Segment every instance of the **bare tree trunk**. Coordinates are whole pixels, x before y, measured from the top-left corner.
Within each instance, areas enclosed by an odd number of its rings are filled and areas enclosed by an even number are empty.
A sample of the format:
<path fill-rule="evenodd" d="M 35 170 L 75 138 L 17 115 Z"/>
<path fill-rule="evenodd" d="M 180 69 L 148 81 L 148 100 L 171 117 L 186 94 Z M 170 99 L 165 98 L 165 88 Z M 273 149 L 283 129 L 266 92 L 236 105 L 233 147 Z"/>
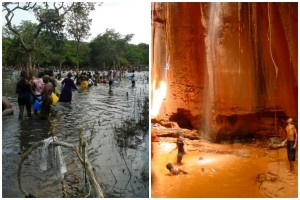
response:
<path fill-rule="evenodd" d="M 27 52 L 28 56 L 27 65 L 27 71 L 32 71 L 32 52 L 30 51 L 31 52 Z"/>
<path fill-rule="evenodd" d="M 76 45 L 76 54 L 77 66 L 78 71 L 79 69 L 79 42 L 77 42 Z"/>

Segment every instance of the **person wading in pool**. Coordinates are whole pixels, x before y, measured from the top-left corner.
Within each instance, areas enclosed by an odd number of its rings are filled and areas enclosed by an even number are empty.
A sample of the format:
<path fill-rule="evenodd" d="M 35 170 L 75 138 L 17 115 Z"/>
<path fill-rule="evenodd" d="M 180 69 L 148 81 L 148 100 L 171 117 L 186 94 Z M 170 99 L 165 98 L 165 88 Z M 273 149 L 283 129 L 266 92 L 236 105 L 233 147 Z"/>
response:
<path fill-rule="evenodd" d="M 185 147 L 184 138 L 181 136 L 179 136 L 176 142 L 176 146 L 171 152 L 177 149 L 178 149 L 177 158 L 177 164 L 181 165 L 182 164 L 181 160 L 182 161 L 183 156 L 186 152 Z"/>
<path fill-rule="evenodd" d="M 287 149 L 288 159 L 290 163 L 290 170 L 293 174 L 294 172 L 294 166 L 295 158 L 297 143 L 297 131 L 294 125 L 293 124 L 293 119 L 291 118 L 290 117 L 287 121 L 288 125 L 286 127 L 287 138 L 280 144 L 283 146 L 286 144 L 287 144 Z"/>

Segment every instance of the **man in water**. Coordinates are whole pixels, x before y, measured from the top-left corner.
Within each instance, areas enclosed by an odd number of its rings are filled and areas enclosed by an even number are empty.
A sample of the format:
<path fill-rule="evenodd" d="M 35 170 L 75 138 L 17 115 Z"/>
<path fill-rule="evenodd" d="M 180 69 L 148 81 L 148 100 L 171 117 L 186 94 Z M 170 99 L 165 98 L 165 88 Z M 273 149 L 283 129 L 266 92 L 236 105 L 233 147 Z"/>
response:
<path fill-rule="evenodd" d="M 287 149 L 288 159 L 290 163 L 290 170 L 293 174 L 294 172 L 294 167 L 295 157 L 297 142 L 297 131 L 294 125 L 293 124 L 293 119 L 291 118 L 290 117 L 287 121 L 288 125 L 286 127 L 287 138 L 280 144 L 283 146 L 287 143 Z"/>
<path fill-rule="evenodd" d="M 113 69 L 111 68 L 110 68 L 107 76 L 109 81 L 109 92 L 112 92 L 112 86 L 114 81 L 115 73 Z"/>
<path fill-rule="evenodd" d="M 175 169 L 174 166 L 170 163 L 169 162 L 166 166 L 166 168 L 170 171 L 170 175 L 179 175 L 180 173 L 187 174 L 189 173 L 177 167 Z"/>
<path fill-rule="evenodd" d="M 134 72 L 131 76 L 132 87 L 135 87 L 135 77 Z"/>

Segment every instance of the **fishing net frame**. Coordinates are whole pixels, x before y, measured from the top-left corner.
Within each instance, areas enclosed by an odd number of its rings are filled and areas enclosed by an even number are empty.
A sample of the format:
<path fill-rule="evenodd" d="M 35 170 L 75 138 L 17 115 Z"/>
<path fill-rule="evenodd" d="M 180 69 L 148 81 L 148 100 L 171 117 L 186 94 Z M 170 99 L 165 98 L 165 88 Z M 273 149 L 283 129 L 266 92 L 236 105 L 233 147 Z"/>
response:
<path fill-rule="evenodd" d="M 99 198 L 104 198 L 104 195 L 98 179 L 95 173 L 95 171 L 90 162 L 87 156 L 87 152 L 86 150 L 87 144 L 86 140 L 81 137 L 80 138 L 80 147 L 82 148 L 82 153 L 76 145 L 65 142 L 57 141 L 52 141 L 51 145 L 64 147 L 73 150 L 76 154 L 80 162 L 83 166 L 89 178 L 89 181 L 87 181 L 89 184 L 89 191 L 87 195 L 84 197 L 89 197 L 91 193 L 92 188 L 96 197 Z M 17 176 L 18 185 L 20 190 L 25 197 L 34 197 L 34 195 L 33 195 L 26 190 L 23 186 L 22 181 L 22 169 L 23 163 L 33 151 L 44 144 L 43 140 L 33 144 L 26 152 L 22 155 L 18 165 Z"/>

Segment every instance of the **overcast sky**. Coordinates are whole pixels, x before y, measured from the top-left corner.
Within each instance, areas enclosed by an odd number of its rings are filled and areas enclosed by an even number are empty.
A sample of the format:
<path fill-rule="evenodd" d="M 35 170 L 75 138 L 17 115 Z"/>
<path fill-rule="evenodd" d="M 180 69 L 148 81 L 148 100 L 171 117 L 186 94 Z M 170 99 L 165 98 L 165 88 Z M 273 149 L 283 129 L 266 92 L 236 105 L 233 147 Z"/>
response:
<path fill-rule="evenodd" d="M 135 44 L 141 43 L 145 43 L 150 44 L 151 28 L 151 6 L 150 2 L 144 1 L 123 1 L 121 2 L 104 2 L 101 6 L 97 6 L 96 10 L 91 13 L 91 16 L 93 20 L 93 24 L 91 28 L 92 38 L 96 37 L 100 33 L 104 33 L 107 28 L 114 28 L 115 30 L 123 35 L 132 33 L 135 34 L 131 42 Z"/>
<path fill-rule="evenodd" d="M 145 43 L 150 44 L 151 28 L 151 6 L 150 1 L 141 0 L 139 1 L 132 1 L 126 0 L 124 1 L 101 1 L 104 3 L 100 6 L 96 6 L 96 9 L 90 13 L 90 16 L 93 20 L 91 28 L 91 35 L 89 41 L 96 37 L 99 33 L 100 34 L 104 33 L 106 29 L 115 29 L 115 31 L 123 35 L 130 34 L 135 34 L 130 43 L 137 44 L 141 43 Z M 31 16 L 24 12 L 19 12 L 21 13 L 16 14 L 13 21 L 14 24 L 20 23 L 21 20 L 34 20 L 34 18 L 31 14 Z M 5 18 L 2 12 L 2 23 L 5 23 Z"/>

